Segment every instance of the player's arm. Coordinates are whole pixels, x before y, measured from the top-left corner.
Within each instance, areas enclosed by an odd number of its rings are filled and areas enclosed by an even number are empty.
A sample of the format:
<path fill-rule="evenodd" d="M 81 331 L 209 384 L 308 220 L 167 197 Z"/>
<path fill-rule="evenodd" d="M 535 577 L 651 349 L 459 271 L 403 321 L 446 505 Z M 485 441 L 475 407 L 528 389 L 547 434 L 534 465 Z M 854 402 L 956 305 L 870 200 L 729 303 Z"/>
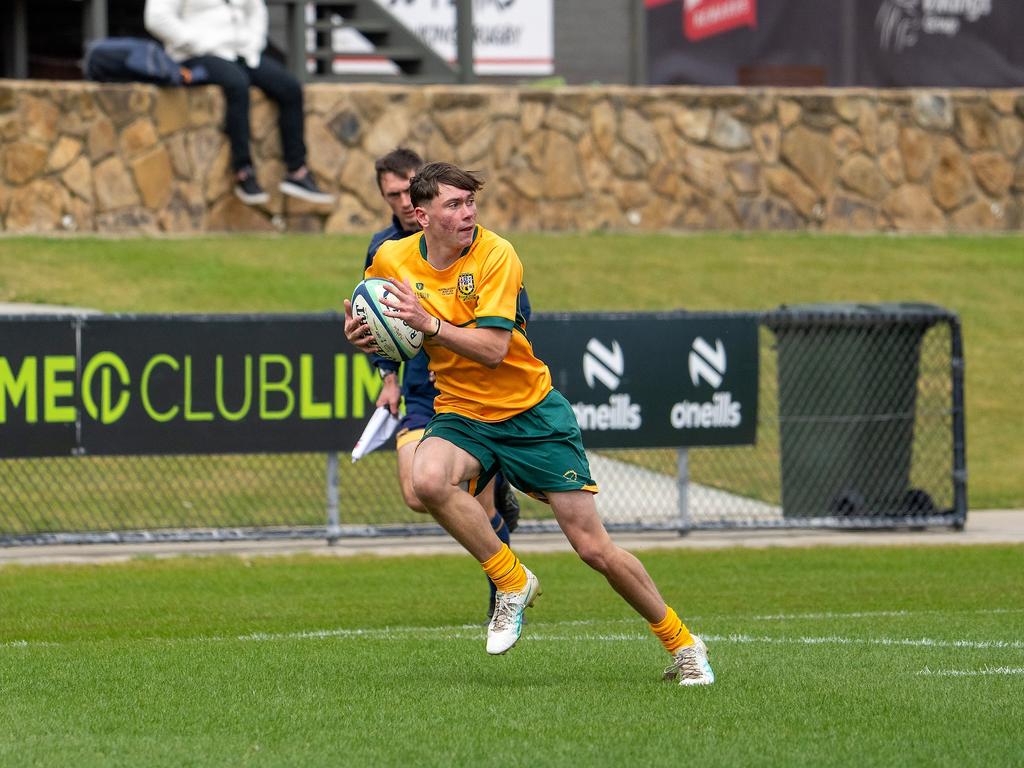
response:
<path fill-rule="evenodd" d="M 495 369 L 504 359 L 510 346 L 511 332 L 506 329 L 494 327 L 457 327 L 429 313 L 422 305 L 416 296 L 408 279 L 401 283 L 391 278 L 394 289 L 394 296 L 383 300 L 391 314 L 402 319 L 414 329 L 423 332 L 427 344 L 440 344 L 460 355 Z"/>
<path fill-rule="evenodd" d="M 397 370 L 383 367 L 377 367 L 383 382 L 381 391 L 376 402 L 376 407 L 387 406 L 392 415 L 399 416 L 399 406 L 401 398 L 401 390 L 399 384 L 399 379 Z"/>
<path fill-rule="evenodd" d="M 511 345 L 512 332 L 517 324 L 524 324 L 518 313 L 518 297 L 522 282 L 522 266 L 510 244 L 504 243 L 488 251 L 482 270 L 477 304 L 475 308 L 475 324 L 471 327 L 454 326 L 447 323 L 437 323 L 438 334 L 434 341 L 443 345 L 463 356 L 470 358 L 494 369 L 505 359 Z"/>
<path fill-rule="evenodd" d="M 511 332 L 501 328 L 489 327 L 479 328 L 459 327 L 441 320 L 438 333 L 434 336 L 426 339 L 428 343 L 440 344 L 462 356 L 473 360 L 493 369 L 498 367 L 507 355 L 511 340 Z"/>

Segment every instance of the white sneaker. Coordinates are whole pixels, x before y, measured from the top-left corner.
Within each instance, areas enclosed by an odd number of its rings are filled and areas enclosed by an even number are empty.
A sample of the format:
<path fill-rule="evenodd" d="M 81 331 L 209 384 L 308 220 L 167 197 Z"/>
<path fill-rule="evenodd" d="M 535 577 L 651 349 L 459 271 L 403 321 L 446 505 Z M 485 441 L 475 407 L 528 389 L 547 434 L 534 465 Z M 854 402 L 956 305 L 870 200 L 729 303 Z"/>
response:
<path fill-rule="evenodd" d="M 488 654 L 495 655 L 504 654 L 516 644 L 521 634 L 524 612 L 526 607 L 532 606 L 537 596 L 541 594 L 540 583 L 536 576 L 524 566 L 527 578 L 526 588 L 518 592 L 497 592 L 495 610 L 488 627 L 486 649 Z"/>
<path fill-rule="evenodd" d="M 675 653 L 673 663 L 664 671 L 664 680 L 678 680 L 679 685 L 685 686 L 700 685 L 709 685 L 714 683 L 715 677 L 708 661 L 707 647 L 699 636 L 693 634 L 694 642 L 680 649 Z"/>

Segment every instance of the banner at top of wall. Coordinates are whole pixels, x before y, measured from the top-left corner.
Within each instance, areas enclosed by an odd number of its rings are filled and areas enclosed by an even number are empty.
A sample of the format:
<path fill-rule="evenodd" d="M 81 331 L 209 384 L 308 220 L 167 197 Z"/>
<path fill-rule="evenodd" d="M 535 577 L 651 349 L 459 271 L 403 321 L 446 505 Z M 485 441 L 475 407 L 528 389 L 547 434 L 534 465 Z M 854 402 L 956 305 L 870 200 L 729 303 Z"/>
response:
<path fill-rule="evenodd" d="M 553 0 L 476 0 L 473 4 L 473 30 L 474 72 L 480 75 L 546 75 L 554 72 L 554 45 Z M 387 11 L 418 36 L 440 56 L 450 63 L 456 63 L 456 32 L 457 20 L 455 3 L 435 0 L 375 0 Z M 339 58 L 333 65 L 334 73 L 398 75 L 397 65 L 373 52 L 376 48 L 353 28 L 343 27 L 333 32 L 332 48 L 340 53 L 366 55 L 359 58 Z M 316 22 L 314 5 L 307 6 L 307 22 Z"/>
<path fill-rule="evenodd" d="M 339 314 L 322 315 L 206 316 L 96 316 L 62 319 L 34 317 L 0 319 L 0 457 L 140 454 L 351 451 L 373 409 L 382 384 L 368 357 L 344 340 Z M 528 328 L 539 354 L 551 367 L 554 383 L 573 404 L 589 447 L 716 445 L 754 442 L 757 411 L 757 324 L 755 318 L 639 315 L 541 315 Z"/>
<path fill-rule="evenodd" d="M 982 87 L 1018 87 L 1024 79 L 1024 50 L 1020 32 L 1024 25 L 1024 4 L 1018 0 L 734 0 L 645 0 L 649 77 L 652 84 L 738 85 L 759 86 Z"/>

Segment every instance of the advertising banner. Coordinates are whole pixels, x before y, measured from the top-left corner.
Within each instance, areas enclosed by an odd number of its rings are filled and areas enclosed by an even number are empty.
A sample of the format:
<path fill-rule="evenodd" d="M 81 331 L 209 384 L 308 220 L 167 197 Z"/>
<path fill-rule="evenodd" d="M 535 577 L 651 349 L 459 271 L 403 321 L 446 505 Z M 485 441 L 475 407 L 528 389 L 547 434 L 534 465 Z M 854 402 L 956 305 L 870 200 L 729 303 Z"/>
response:
<path fill-rule="evenodd" d="M 94 316 L 64 320 L 0 319 L 0 457 L 35 456 L 352 451 L 374 409 L 382 383 L 368 356 L 346 342 L 339 314 L 316 315 L 204 316 Z M 757 415 L 758 335 L 755 317 L 665 314 L 538 315 L 528 330 L 538 353 L 551 369 L 555 384 L 573 405 L 589 447 L 638 447 L 741 444 L 754 442 Z"/>
<path fill-rule="evenodd" d="M 537 355 L 550 366 L 554 385 L 573 405 L 587 448 L 618 447 L 666 447 L 751 444 L 755 442 L 758 401 L 758 323 L 754 316 L 646 313 L 625 315 L 538 315 L 527 328 Z"/>
<path fill-rule="evenodd" d="M 688 40 L 696 41 L 744 26 L 757 27 L 756 0 L 684 0 L 684 33 Z"/>
<path fill-rule="evenodd" d="M 76 445 L 76 331 L 73 319 L 46 319 L 27 317 L 14 321 L 0 322 L 0 457 L 17 457 L 71 455 Z"/>
<path fill-rule="evenodd" d="M 381 385 L 368 357 L 344 340 L 339 315 L 317 316 L 97 316 L 70 322 L 0 322 L 0 442 L 4 456 L 281 452 L 351 450 L 372 410 Z"/>
<path fill-rule="evenodd" d="M 352 348 L 344 337 L 338 315 L 320 317 L 284 316 L 243 319 L 220 316 L 211 317 L 137 318 L 127 323 L 116 318 L 88 320 L 82 340 L 82 442 L 90 454 L 329 451 L 351 449 L 361 431 L 361 422 L 371 414 L 381 384 L 366 355 Z"/>
<path fill-rule="evenodd" d="M 746 0 L 646 0 L 648 67 L 652 84 L 913 87 L 1020 87 L 1024 82 L 1024 2 L 1017 0 Z"/>
<path fill-rule="evenodd" d="M 554 70 L 553 0 L 473 0 L 474 53 L 474 71 L 480 75 L 548 75 Z M 375 0 L 387 11 L 418 36 L 446 61 L 454 63 L 456 59 L 456 13 L 454 0 Z M 335 50 L 350 53 L 366 52 L 366 60 L 353 61 L 339 60 L 334 66 L 335 72 L 390 73 L 395 69 L 393 64 L 373 55 L 373 46 L 354 30 L 339 30 L 332 41 Z"/>
<path fill-rule="evenodd" d="M 1024 4 L 1019 0 L 873 0 L 858 4 L 857 25 L 857 78 L 861 83 L 889 87 L 931 86 L 944 87 L 1019 87 L 1024 85 Z"/>
<path fill-rule="evenodd" d="M 774 83 L 786 85 L 839 85 L 840 61 L 841 18 L 835 3 L 815 0 L 646 0 L 648 67 L 651 84 L 686 84 L 728 86 L 743 84 L 757 85 L 762 72 L 787 81 Z"/>

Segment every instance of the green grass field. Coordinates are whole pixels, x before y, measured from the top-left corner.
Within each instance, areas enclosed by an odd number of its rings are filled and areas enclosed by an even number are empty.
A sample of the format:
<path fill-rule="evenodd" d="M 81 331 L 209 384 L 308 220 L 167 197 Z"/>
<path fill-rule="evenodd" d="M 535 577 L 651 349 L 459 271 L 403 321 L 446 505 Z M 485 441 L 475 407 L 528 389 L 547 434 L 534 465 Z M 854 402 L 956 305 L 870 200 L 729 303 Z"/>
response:
<path fill-rule="evenodd" d="M 671 603 L 708 642 L 719 682 L 707 689 L 680 689 L 658 679 L 668 658 L 644 625 L 600 578 L 568 553 L 526 556 L 545 586 L 519 647 L 500 659 L 484 654 L 484 577 L 469 556 L 385 558 L 141 558 L 121 565 L 0 566 L 0 766 L 564 766 L 700 765 L 721 766 L 1019 766 L 1024 700 L 1023 590 L 1024 546 L 658 551 L 638 553 Z M 785 303 L 844 301 L 924 301 L 952 308 L 963 318 L 967 359 L 968 457 L 972 508 L 1024 506 L 1024 455 L 1018 429 L 1024 422 L 1024 333 L 1024 239 L 783 236 L 558 235 L 524 234 L 511 237 L 524 261 L 533 305 L 538 310 L 766 309 Z M 187 239 L 0 238 L 0 301 L 39 302 L 126 312 L 303 312 L 336 309 L 358 279 L 367 237 L 234 236 Z M 97 495 L 88 502 L 122 525 L 133 487 L 108 490 L 114 459 L 98 468 Z M 321 486 L 310 486 L 319 521 Z"/>
<path fill-rule="evenodd" d="M 708 766 L 1019 766 L 1024 715 L 1023 546 L 980 547 L 665 551 L 639 553 L 667 598 L 707 640 L 718 680 L 710 689 L 682 689 L 658 679 L 668 658 L 646 628 L 597 576 L 570 554 L 529 555 L 526 560 L 545 585 L 519 646 L 502 658 L 484 653 L 484 577 L 468 556 L 385 558 L 178 558 L 93 566 L 4 566 L 0 575 L 0 766 L 563 766 L 701 765 Z"/>
<path fill-rule="evenodd" d="M 759 310 L 786 304 L 843 301 L 908 301 L 936 303 L 958 312 L 963 320 L 966 355 L 969 503 L 972 508 L 1024 507 L 1024 455 L 1019 432 L 1024 420 L 1024 368 L 1018 363 L 1024 356 L 1024 237 L 888 237 L 884 236 L 537 234 L 511 236 L 526 266 L 526 279 L 535 309 L 548 311 L 689 309 L 696 310 Z M 304 312 L 336 309 L 360 277 L 367 236 L 214 236 L 188 239 L 0 238 L 0 301 L 52 303 L 124 312 Z"/>

